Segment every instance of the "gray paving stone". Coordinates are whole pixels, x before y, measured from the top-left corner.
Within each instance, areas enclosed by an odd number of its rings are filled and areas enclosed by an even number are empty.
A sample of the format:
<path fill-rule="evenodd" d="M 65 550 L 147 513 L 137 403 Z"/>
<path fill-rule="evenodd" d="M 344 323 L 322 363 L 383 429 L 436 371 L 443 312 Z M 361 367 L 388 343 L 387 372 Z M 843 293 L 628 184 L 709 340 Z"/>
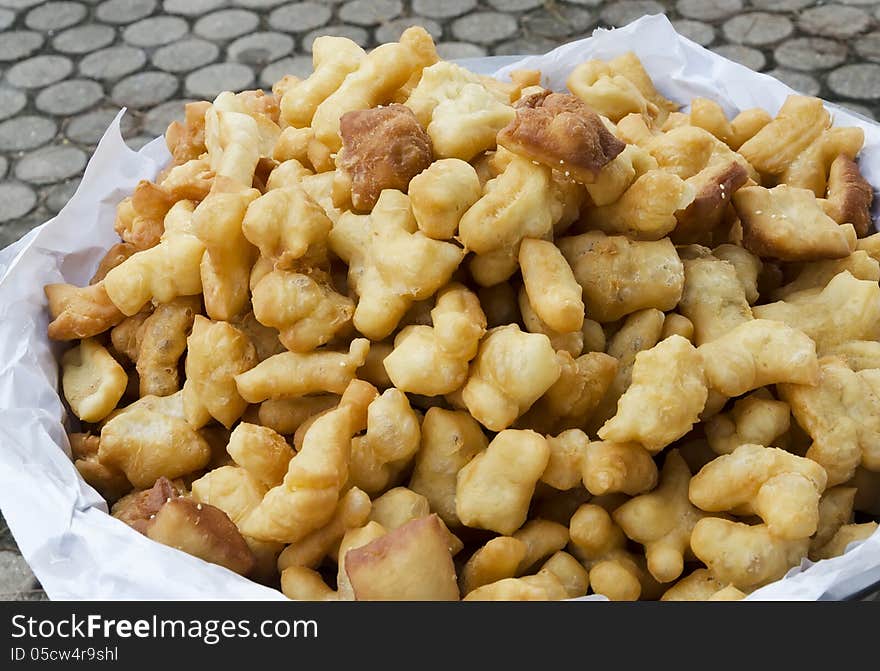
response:
<path fill-rule="evenodd" d="M 408 27 L 415 26 L 421 26 L 429 33 L 436 42 L 442 39 L 443 30 L 441 25 L 433 20 L 416 17 L 410 17 L 408 18 L 400 18 L 383 24 L 376 29 L 375 34 L 377 42 L 382 43 L 398 40 L 400 36 Z"/>
<path fill-rule="evenodd" d="M 201 37 L 211 40 L 228 40 L 244 35 L 256 29 L 259 23 L 259 18 L 254 12 L 238 9 L 225 9 L 207 15 L 199 19 L 194 26 L 194 32 Z"/>
<path fill-rule="evenodd" d="M 45 193 L 44 200 L 46 206 L 52 214 L 57 214 L 67 203 L 73 196 L 80 183 L 81 178 L 74 178 L 48 188 Z"/>
<path fill-rule="evenodd" d="M 815 4 L 816 0 L 750 0 L 750 5 L 757 9 L 761 9 L 771 11 L 794 11 L 808 7 Z"/>
<path fill-rule="evenodd" d="M 646 14 L 660 14 L 665 12 L 665 8 L 659 3 L 652 0 L 619 0 L 616 2 L 611 2 L 602 9 L 600 16 L 601 22 L 613 26 L 617 27 L 625 25 Z"/>
<path fill-rule="evenodd" d="M 153 65 L 164 71 L 173 73 L 182 72 L 188 72 L 216 61 L 220 53 L 220 48 L 212 42 L 196 38 L 190 38 L 166 45 L 156 50 L 151 58 Z"/>
<path fill-rule="evenodd" d="M 177 91 L 179 85 L 177 78 L 165 72 L 149 71 L 136 73 L 123 79 L 114 86 L 110 96 L 115 104 L 136 108 L 144 108 L 151 107 L 172 97 Z"/>
<path fill-rule="evenodd" d="M 163 4 L 163 10 L 167 13 L 194 17 L 197 16 L 202 16 L 206 13 L 222 7 L 226 4 L 226 0 L 166 0 Z"/>
<path fill-rule="evenodd" d="M 875 100 L 880 99 L 880 65 L 870 63 L 868 64 L 852 64 L 843 66 L 831 72 L 828 76 L 827 81 L 828 85 L 833 92 L 843 97 L 865 100 Z"/>
<path fill-rule="evenodd" d="M 805 32 L 821 36 L 841 38 L 851 37 L 865 30 L 871 22 L 870 15 L 859 8 L 832 4 L 820 6 L 805 10 L 800 15 L 798 22 L 798 27 Z"/>
<path fill-rule="evenodd" d="M 312 2 L 290 3 L 274 10 L 269 14 L 268 21 L 270 27 L 279 31 L 296 33 L 310 31 L 328 23 L 332 15 L 332 11 L 326 6 Z"/>
<path fill-rule="evenodd" d="M 27 185 L 17 182 L 6 181 L 0 183 L 0 202 L 4 202 L 4 207 L 0 209 L 0 223 L 4 223 L 16 219 L 25 215 L 32 210 L 36 204 L 37 198 L 33 189 Z"/>
<path fill-rule="evenodd" d="M 58 34 L 53 40 L 53 47 L 58 51 L 69 54 L 76 55 L 89 53 L 110 45 L 115 39 L 116 33 L 113 27 L 99 24 L 84 24 L 66 30 Z"/>
<path fill-rule="evenodd" d="M 812 96 L 818 95 L 820 91 L 821 87 L 818 81 L 812 76 L 802 72 L 798 72 L 785 69 L 778 68 L 765 73 L 781 81 L 800 93 Z"/>
<path fill-rule="evenodd" d="M 0 121 L 15 115 L 24 108 L 27 103 L 27 97 L 25 93 L 16 89 L 0 87 Z"/>
<path fill-rule="evenodd" d="M 233 0 L 233 4 L 251 9 L 270 9 L 286 2 L 288 0 Z M 329 0 L 329 4 L 337 4 L 343 1 L 341 0 Z"/>
<path fill-rule="evenodd" d="M 259 67 L 264 66 L 292 53 L 294 48 L 294 39 L 287 34 L 275 32 L 257 32 L 237 39 L 227 47 L 227 59 Z"/>
<path fill-rule="evenodd" d="M 0 151 L 19 151 L 35 149 L 51 141 L 57 131 L 57 126 L 55 122 L 44 117 L 31 115 L 19 116 L 0 122 Z"/>
<path fill-rule="evenodd" d="M 8 160 L 4 156 L 0 156 L 0 180 L 2 180 L 6 175 L 8 168 Z"/>
<path fill-rule="evenodd" d="M 281 59 L 267 66 L 261 71 L 259 82 L 260 86 L 269 89 L 279 80 L 285 75 L 290 74 L 303 78 L 307 77 L 312 71 L 312 60 L 310 56 L 295 56 Z"/>
<path fill-rule="evenodd" d="M 8 9 L 0 9 L 0 30 L 5 30 L 11 26 L 14 22 L 16 16 L 14 12 Z"/>
<path fill-rule="evenodd" d="M 752 12 L 735 16 L 724 23 L 723 28 L 724 35 L 730 42 L 755 46 L 760 46 L 775 43 L 789 36 L 793 32 L 794 27 L 790 20 L 785 16 L 763 12 Z"/>
<path fill-rule="evenodd" d="M 252 70 L 246 65 L 234 63 L 223 63 L 208 66 L 195 71 L 186 77 L 185 84 L 186 94 L 199 98 L 212 99 L 219 93 L 226 90 L 237 91 L 243 90 L 252 86 L 254 82 L 254 75 Z"/>
<path fill-rule="evenodd" d="M 102 86 L 94 81 L 86 79 L 70 79 L 50 86 L 42 90 L 37 96 L 35 102 L 38 109 L 42 112 L 59 116 L 77 114 L 91 107 L 103 98 L 104 94 Z"/>
<path fill-rule="evenodd" d="M 596 7 L 602 4 L 606 0 L 566 0 L 569 4 L 584 5 L 582 6 Z"/>
<path fill-rule="evenodd" d="M 0 589 L 5 593 L 15 593 L 33 590 L 36 583 L 36 579 L 25 561 L 21 556 L 14 552 L 8 551 L 4 551 L 0 553 L 0 576 L 2 576 L 2 583 L 0 583 Z"/>
<path fill-rule="evenodd" d="M 41 55 L 16 63 L 6 72 L 6 78 L 9 83 L 22 88 L 41 88 L 67 77 L 73 69 L 73 64 L 71 60 L 63 56 Z"/>
<path fill-rule="evenodd" d="M 177 120 L 182 121 L 184 118 L 184 107 L 188 102 L 192 102 L 192 99 L 174 99 L 159 105 L 151 109 L 145 116 L 143 122 L 143 129 L 145 133 L 157 137 L 164 134 L 169 124 L 173 121 Z"/>
<path fill-rule="evenodd" d="M 15 9 L 26 9 L 35 6 L 44 0 L 0 0 L 0 6 Z"/>
<path fill-rule="evenodd" d="M 399 0 L 351 0 L 340 7 L 338 15 L 342 22 L 365 26 L 373 26 L 397 18 L 403 10 L 403 3 Z"/>
<path fill-rule="evenodd" d="M 880 32 L 872 32 L 858 38 L 854 43 L 855 50 L 860 57 L 867 60 L 875 62 L 880 62 Z"/>
<path fill-rule="evenodd" d="M 698 20 L 681 19 L 673 22 L 673 26 L 678 33 L 684 36 L 702 46 L 707 46 L 713 42 L 715 38 L 715 31 L 712 25 Z"/>
<path fill-rule="evenodd" d="M 4 223 L 0 228 L 0 248 L 4 247 L 18 239 L 34 227 L 39 225 L 51 218 L 51 214 L 45 209 L 37 205 L 37 207 L 27 214 L 16 219 L 12 219 Z M 15 593 L 17 597 L 21 592 Z"/>
<path fill-rule="evenodd" d="M 188 31 L 189 27 L 186 21 L 180 17 L 168 16 L 156 16 L 146 18 L 128 26 L 123 33 L 123 38 L 128 44 L 141 47 L 155 47 L 171 43 L 183 37 Z"/>
<path fill-rule="evenodd" d="M 516 20 L 509 15 L 497 12 L 490 12 L 475 12 L 455 20 L 452 24 L 451 30 L 454 37 L 460 40 L 486 45 L 510 38 L 516 33 L 518 28 Z"/>
<path fill-rule="evenodd" d="M 774 50 L 774 56 L 777 63 L 782 66 L 791 69 L 808 71 L 826 69 L 837 66 L 845 62 L 847 55 L 847 48 L 846 44 L 832 40 L 815 37 L 804 37 L 787 40 Z"/>
<path fill-rule="evenodd" d="M 582 33 L 595 24 L 594 15 L 588 10 L 576 7 L 568 7 L 559 5 L 551 9 L 541 8 L 522 17 L 521 22 L 522 28 L 527 34 L 555 38 L 561 40 L 566 37 Z"/>
<path fill-rule="evenodd" d="M 487 55 L 486 49 L 480 46 L 465 42 L 460 42 L 451 41 L 447 42 L 441 42 L 437 44 L 437 50 L 442 59 L 456 59 L 481 57 Z"/>
<path fill-rule="evenodd" d="M 79 175 L 86 164 L 86 155 L 82 150 L 70 145 L 57 145 L 42 148 L 27 154 L 17 161 L 15 168 L 15 174 L 18 179 L 35 185 L 55 183 Z"/>
<path fill-rule="evenodd" d="M 354 26 L 347 26 L 343 24 L 325 26 L 311 31 L 302 38 L 301 47 L 306 53 L 311 53 L 313 40 L 319 36 L 328 35 L 348 38 L 364 48 L 369 44 L 369 35 L 365 29 Z"/>
<path fill-rule="evenodd" d="M 115 107 L 103 107 L 71 118 L 64 129 L 64 135 L 72 141 L 89 146 L 96 145 L 120 110 Z M 120 125 L 123 135 L 133 134 L 137 126 L 134 116 L 126 113 L 122 118 Z"/>
<path fill-rule="evenodd" d="M 517 55 L 538 54 L 546 52 L 557 46 L 557 42 L 548 38 L 542 37 L 535 38 L 517 38 L 499 43 L 492 48 L 492 53 L 496 55 Z"/>
<path fill-rule="evenodd" d="M 141 49 L 125 45 L 121 45 L 104 49 L 91 53 L 80 61 L 79 66 L 80 73 L 90 78 L 104 80 L 114 80 L 141 69 L 147 61 L 146 53 Z"/>
<path fill-rule="evenodd" d="M 714 52 L 724 57 L 739 63 L 753 70 L 758 71 L 762 70 L 766 64 L 766 59 L 762 52 L 753 48 L 735 44 L 721 45 L 713 48 Z"/>
<path fill-rule="evenodd" d="M 30 31 L 19 30 L 4 33 L 0 42 L 0 61 L 16 61 L 29 56 L 37 51 L 44 44 L 44 39 L 42 35 L 38 33 Z"/>
<path fill-rule="evenodd" d="M 47 31 L 58 30 L 75 25 L 85 17 L 88 11 L 84 5 L 76 2 L 49 2 L 31 10 L 26 16 L 25 23 L 32 30 Z"/>
<path fill-rule="evenodd" d="M 727 18 L 743 9 L 743 4 L 742 0 L 679 0 L 676 4 L 676 8 L 681 15 L 688 18 L 709 21 L 715 21 Z"/>
<path fill-rule="evenodd" d="M 441 1 L 433 0 L 412 0 L 412 6 L 413 12 L 418 15 L 436 19 L 446 19 L 458 17 L 474 9 L 477 5 L 477 0 L 445 0 Z"/>
<path fill-rule="evenodd" d="M 108 0 L 99 5 L 96 11 L 96 15 L 99 20 L 106 23 L 121 24 L 127 24 L 137 21 L 150 15 L 156 8 L 157 4 L 156 0 Z"/>
<path fill-rule="evenodd" d="M 500 11 L 511 12 L 531 10 L 541 6 L 545 4 L 543 0 L 487 0 L 488 4 L 493 8 Z"/>

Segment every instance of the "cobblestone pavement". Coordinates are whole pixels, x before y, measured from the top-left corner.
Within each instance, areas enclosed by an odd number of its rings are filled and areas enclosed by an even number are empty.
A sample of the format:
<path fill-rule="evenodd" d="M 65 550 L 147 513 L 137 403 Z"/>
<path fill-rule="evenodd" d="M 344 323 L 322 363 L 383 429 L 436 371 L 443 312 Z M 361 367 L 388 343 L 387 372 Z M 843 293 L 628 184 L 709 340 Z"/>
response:
<path fill-rule="evenodd" d="M 366 47 L 396 39 L 405 27 L 419 23 L 431 32 L 445 57 L 541 53 L 561 43 L 590 34 L 596 26 L 620 26 L 646 13 L 666 13 L 682 33 L 701 44 L 757 70 L 769 72 L 801 91 L 837 101 L 870 116 L 880 115 L 880 1 L 840 0 L 836 3 L 807 0 L 371 0 L 285 2 L 279 0 L 0 0 L 0 248 L 57 212 L 75 191 L 82 171 L 101 134 L 122 105 L 130 108 L 123 125 L 127 141 L 136 148 L 162 133 L 169 122 L 182 114 L 183 101 L 212 97 L 221 90 L 270 85 L 284 73 L 305 74 L 310 70 L 310 44 L 317 34 L 345 35 Z M 0 594 L 39 598 L 31 576 L 0 517 Z"/>

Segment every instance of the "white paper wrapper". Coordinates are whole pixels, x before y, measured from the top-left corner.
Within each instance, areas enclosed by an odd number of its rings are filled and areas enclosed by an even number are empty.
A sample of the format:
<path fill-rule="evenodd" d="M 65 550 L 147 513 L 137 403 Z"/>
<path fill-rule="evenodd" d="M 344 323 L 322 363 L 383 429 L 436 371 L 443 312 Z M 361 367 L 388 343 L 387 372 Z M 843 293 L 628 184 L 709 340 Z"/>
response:
<path fill-rule="evenodd" d="M 51 599 L 139 599 L 162 600 L 209 599 L 282 599 L 282 594 L 242 578 L 229 571 L 154 542 L 107 515 L 105 501 L 79 477 L 69 458 L 69 446 L 62 424 L 64 410 L 58 395 L 57 347 L 46 338 L 47 316 L 42 286 L 53 281 L 85 285 L 106 249 L 117 240 L 113 225 L 116 203 L 132 191 L 138 180 L 154 178 L 169 156 L 161 139 L 134 153 L 124 145 L 117 117 L 98 146 L 76 194 L 57 216 L 0 253 L 0 507 L 27 561 Z M 564 90 L 566 76 L 575 65 L 589 58 L 611 58 L 631 49 L 638 54 L 661 93 L 684 104 L 697 95 L 717 100 L 729 115 L 756 105 L 775 113 L 792 90 L 780 82 L 722 58 L 677 35 L 665 17 L 645 17 L 621 29 L 596 32 L 593 37 L 565 45 L 545 55 L 528 57 L 495 73 L 501 76 L 518 67 L 540 69 L 548 86 Z M 792 570 L 786 578 L 753 593 L 749 599 L 816 599 L 880 579 L 880 537 L 880 532 L 839 558 Z M 837 124 L 863 127 L 866 139 L 861 161 L 862 171 L 871 183 L 880 185 L 880 127 L 858 115 L 829 105 Z M 488 59 L 467 64 L 485 72 L 498 62 Z"/>

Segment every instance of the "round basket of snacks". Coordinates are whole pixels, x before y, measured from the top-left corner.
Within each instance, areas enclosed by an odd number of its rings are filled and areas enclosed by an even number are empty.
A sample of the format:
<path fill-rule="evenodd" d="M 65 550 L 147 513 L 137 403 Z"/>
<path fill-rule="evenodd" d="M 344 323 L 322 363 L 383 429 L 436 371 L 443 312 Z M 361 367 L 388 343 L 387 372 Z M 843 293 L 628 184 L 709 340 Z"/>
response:
<path fill-rule="evenodd" d="M 0 256 L 0 391 L 3 401 L 0 502 L 27 559 L 52 598 L 284 598 L 312 600 L 809 599 L 850 597 L 870 588 L 880 569 L 880 234 L 873 233 L 873 183 L 880 183 L 880 127 L 716 56 L 675 34 L 665 18 L 650 17 L 516 63 L 441 61 L 427 32 L 418 27 L 368 53 L 346 38 L 320 37 L 314 43 L 314 72 L 304 80 L 285 76 L 270 92 L 246 91 L 186 105 L 186 118 L 137 155 L 122 148 L 116 119 L 68 208 Z"/>

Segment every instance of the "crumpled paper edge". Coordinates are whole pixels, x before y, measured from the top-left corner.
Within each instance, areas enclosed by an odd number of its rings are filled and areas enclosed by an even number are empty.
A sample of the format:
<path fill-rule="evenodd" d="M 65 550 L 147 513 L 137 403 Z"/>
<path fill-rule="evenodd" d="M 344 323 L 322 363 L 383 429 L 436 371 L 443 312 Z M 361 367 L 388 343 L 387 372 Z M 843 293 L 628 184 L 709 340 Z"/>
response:
<path fill-rule="evenodd" d="M 228 570 L 154 542 L 106 514 L 106 503 L 79 475 L 69 458 L 69 445 L 62 424 L 64 409 L 58 395 L 57 345 L 44 338 L 48 321 L 42 287 L 47 282 L 86 283 L 105 250 L 118 240 L 112 226 L 117 202 L 131 192 L 139 179 L 153 179 L 169 157 L 161 137 L 135 153 L 124 144 L 119 127 L 122 111 L 102 138 L 73 198 L 58 215 L 0 252 L 0 438 L 0 507 L 23 555 L 51 599 L 137 600 L 248 599 L 284 600 L 282 593 L 247 580 Z M 775 113 L 792 90 L 780 82 L 715 55 L 677 34 L 664 16 L 648 16 L 617 30 L 597 30 L 592 37 L 568 44 L 541 56 L 527 57 L 494 73 L 502 78 L 517 68 L 540 68 L 546 85 L 561 90 L 572 66 L 588 58 L 610 58 L 632 49 L 639 55 L 661 92 L 675 100 L 688 101 L 697 94 L 717 100 L 728 114 L 756 105 Z M 841 557 L 792 569 L 786 577 L 749 595 L 750 600 L 815 600 L 844 581 L 880 568 L 880 531 Z M 861 126 L 867 134 L 861 170 L 872 184 L 880 184 L 880 127 L 860 115 L 828 104 L 838 124 Z M 579 600 L 605 599 L 593 595 Z"/>

